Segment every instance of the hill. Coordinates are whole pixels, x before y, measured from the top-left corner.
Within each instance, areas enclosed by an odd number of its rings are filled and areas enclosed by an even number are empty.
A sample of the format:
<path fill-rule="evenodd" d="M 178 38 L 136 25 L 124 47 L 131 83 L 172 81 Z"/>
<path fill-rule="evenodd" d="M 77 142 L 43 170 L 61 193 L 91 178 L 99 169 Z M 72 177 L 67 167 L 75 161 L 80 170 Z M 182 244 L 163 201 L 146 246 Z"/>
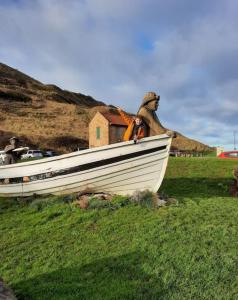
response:
<path fill-rule="evenodd" d="M 60 89 L 60 88 L 55 85 L 50 84 L 46 85 L 28 76 L 23 73 L 4 64 L 0 63 L 0 98 L 3 100 L 15 101 L 21 103 L 31 103 L 37 107 L 44 105 L 44 101 L 50 100 L 51 101 L 55 101 L 61 103 L 76 104 L 87 108 L 101 105 L 105 105 L 105 104 L 94 99 L 90 96 L 86 96 L 80 93 L 76 93 Z"/>
<path fill-rule="evenodd" d="M 11 136 L 16 135 L 22 139 L 24 144 L 35 148 L 39 148 L 51 149 L 62 152 L 74 151 L 74 149 L 88 146 L 88 125 L 91 119 L 97 111 L 113 111 L 112 107 L 94 99 L 90 96 L 63 90 L 54 85 L 44 84 L 28 76 L 23 73 L 4 64 L 0 63 L 0 148 L 4 147 Z M 173 148 L 183 150 L 207 151 L 211 150 L 211 148 L 199 142 L 190 139 L 178 133 L 176 138 L 173 142 Z"/>
<path fill-rule="evenodd" d="M 11 136 L 16 135 L 28 145 L 35 148 L 48 148 L 64 152 L 71 151 L 78 147 L 83 147 L 88 145 L 88 131 L 87 126 L 90 119 L 95 112 L 95 108 L 102 110 L 107 107 L 104 103 L 82 94 L 63 90 L 54 85 L 46 85 L 4 64 L 0 64 L 0 147 L 3 147 Z"/>
<path fill-rule="evenodd" d="M 232 170 L 237 163 L 231 160 L 221 160 L 214 158 L 170 158 L 168 167 L 161 191 L 178 200 L 176 205 L 156 209 L 130 204 L 112 209 L 111 207 L 82 211 L 69 202 L 70 198 L 57 197 L 37 199 L 30 203 L 20 201 L 16 199 L 0 199 L 0 212 L 1 216 L 0 229 L 0 273 L 3 278 L 13 289 L 19 299 L 146 299 L 180 300 L 185 299 L 218 299 L 234 300 L 238 294 L 237 275 L 237 266 L 238 204 L 237 199 L 229 197 L 227 189 L 232 178 Z"/>

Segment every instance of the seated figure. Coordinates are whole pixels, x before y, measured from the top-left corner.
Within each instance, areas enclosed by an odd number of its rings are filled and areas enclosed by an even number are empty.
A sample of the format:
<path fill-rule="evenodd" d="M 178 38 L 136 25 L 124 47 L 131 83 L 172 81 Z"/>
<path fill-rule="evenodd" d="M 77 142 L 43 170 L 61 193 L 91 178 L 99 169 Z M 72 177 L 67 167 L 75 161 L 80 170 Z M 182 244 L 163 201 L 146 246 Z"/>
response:
<path fill-rule="evenodd" d="M 160 96 L 153 92 L 147 92 L 144 97 L 138 113 L 142 117 L 144 121 L 147 126 L 148 134 L 148 136 L 152 136 L 160 134 L 165 133 L 171 136 L 174 136 L 174 132 L 167 129 L 163 127 L 158 118 L 156 114 L 159 104 Z"/>

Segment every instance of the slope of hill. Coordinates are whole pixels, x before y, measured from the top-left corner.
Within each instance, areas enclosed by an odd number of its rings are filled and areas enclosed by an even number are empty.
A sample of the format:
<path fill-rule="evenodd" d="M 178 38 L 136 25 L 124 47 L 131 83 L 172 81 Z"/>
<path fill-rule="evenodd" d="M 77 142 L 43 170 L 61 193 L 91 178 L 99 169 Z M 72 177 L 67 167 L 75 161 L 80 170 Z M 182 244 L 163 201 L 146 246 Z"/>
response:
<path fill-rule="evenodd" d="M 64 152 L 71 151 L 78 147 L 87 146 L 88 134 L 87 126 L 91 117 L 91 108 L 93 114 L 95 106 L 100 110 L 106 109 L 106 105 L 102 102 L 96 100 L 91 97 L 79 93 L 75 93 L 63 90 L 54 85 L 45 85 L 38 81 L 4 64 L 0 64 L 0 147 L 3 147 L 11 136 L 15 135 L 19 136 L 24 143 L 32 147 L 48 148 Z"/>
<path fill-rule="evenodd" d="M 38 81 L 28 76 L 23 73 L 4 64 L 0 63 L 0 98 L 2 99 L 9 100 L 26 103 L 30 102 L 34 104 L 40 106 L 44 105 L 44 101 L 50 100 L 59 102 L 64 103 L 74 104 L 87 107 L 93 107 L 99 105 L 106 105 L 102 102 L 97 101 L 90 96 L 86 96 L 80 93 L 76 93 L 60 89 L 60 88 L 54 85 L 49 84 L 45 85 Z"/>
<path fill-rule="evenodd" d="M 88 143 L 88 125 L 91 119 L 97 111 L 103 111 L 114 110 L 102 102 L 96 100 L 89 96 L 64 90 L 54 85 L 46 85 L 28 76 L 23 73 L 4 64 L 0 63 L 0 148 L 4 147 L 11 136 L 16 135 L 21 138 L 24 144 L 36 148 L 47 148 L 62 152 L 66 152 L 71 151 L 79 147 L 87 147 Z M 210 151 L 209 147 L 203 144 L 185 137 L 178 133 L 178 137 L 173 142 L 173 147 L 177 149 L 204 151 Z"/>

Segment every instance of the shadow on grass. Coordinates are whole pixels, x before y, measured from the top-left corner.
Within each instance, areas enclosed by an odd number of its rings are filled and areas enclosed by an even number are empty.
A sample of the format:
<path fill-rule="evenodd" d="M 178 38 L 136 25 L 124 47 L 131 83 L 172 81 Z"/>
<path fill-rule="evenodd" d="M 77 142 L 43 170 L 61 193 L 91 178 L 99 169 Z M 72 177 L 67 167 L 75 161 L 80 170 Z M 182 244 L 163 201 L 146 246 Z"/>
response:
<path fill-rule="evenodd" d="M 213 197 L 230 197 L 229 191 L 229 187 L 230 187 L 232 183 L 232 179 L 226 178 L 217 178 L 213 179 L 211 178 L 165 178 L 161 187 L 160 192 L 167 194 L 171 197 L 179 197 L 177 198 L 192 197 L 204 198 Z"/>
<path fill-rule="evenodd" d="M 134 253 L 130 253 L 125 255 L 117 257 L 113 257 L 102 259 L 86 265 L 78 267 L 66 268 L 60 269 L 51 273 L 41 275 L 26 281 L 17 282 L 13 287 L 18 300 L 35 299 L 122 299 L 157 299 L 166 294 L 168 290 L 163 290 L 161 280 L 145 273 L 142 269 L 141 262 L 143 259 L 143 254 Z"/>

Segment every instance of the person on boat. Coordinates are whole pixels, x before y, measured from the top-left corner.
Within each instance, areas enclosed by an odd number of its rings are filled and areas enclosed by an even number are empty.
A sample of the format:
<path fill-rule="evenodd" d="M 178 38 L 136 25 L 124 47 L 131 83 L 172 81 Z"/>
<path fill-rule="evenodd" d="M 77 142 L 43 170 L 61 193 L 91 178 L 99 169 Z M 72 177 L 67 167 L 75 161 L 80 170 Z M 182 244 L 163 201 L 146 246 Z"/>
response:
<path fill-rule="evenodd" d="M 159 104 L 160 96 L 158 95 L 154 92 L 149 92 L 144 95 L 141 106 L 140 107 L 138 113 L 142 117 L 144 121 L 146 126 L 147 126 L 148 136 L 152 136 L 165 133 L 170 136 L 176 137 L 176 135 L 174 132 L 163 127 L 157 116 L 156 112 L 158 108 Z"/>
<path fill-rule="evenodd" d="M 143 120 L 143 119 L 139 114 L 134 117 L 130 116 L 124 112 L 121 108 L 118 107 L 117 109 L 121 116 L 128 126 L 125 132 L 123 137 L 123 141 L 135 140 L 134 141 L 135 143 L 140 139 L 146 136 L 145 131 L 145 126 Z"/>
<path fill-rule="evenodd" d="M 10 144 L 6 146 L 4 150 L 6 154 L 5 161 L 4 159 L 4 164 L 12 164 L 16 163 L 16 162 L 19 157 L 19 155 L 17 151 L 12 151 L 19 147 L 19 139 L 15 137 L 13 137 L 9 139 L 10 143 Z"/>

